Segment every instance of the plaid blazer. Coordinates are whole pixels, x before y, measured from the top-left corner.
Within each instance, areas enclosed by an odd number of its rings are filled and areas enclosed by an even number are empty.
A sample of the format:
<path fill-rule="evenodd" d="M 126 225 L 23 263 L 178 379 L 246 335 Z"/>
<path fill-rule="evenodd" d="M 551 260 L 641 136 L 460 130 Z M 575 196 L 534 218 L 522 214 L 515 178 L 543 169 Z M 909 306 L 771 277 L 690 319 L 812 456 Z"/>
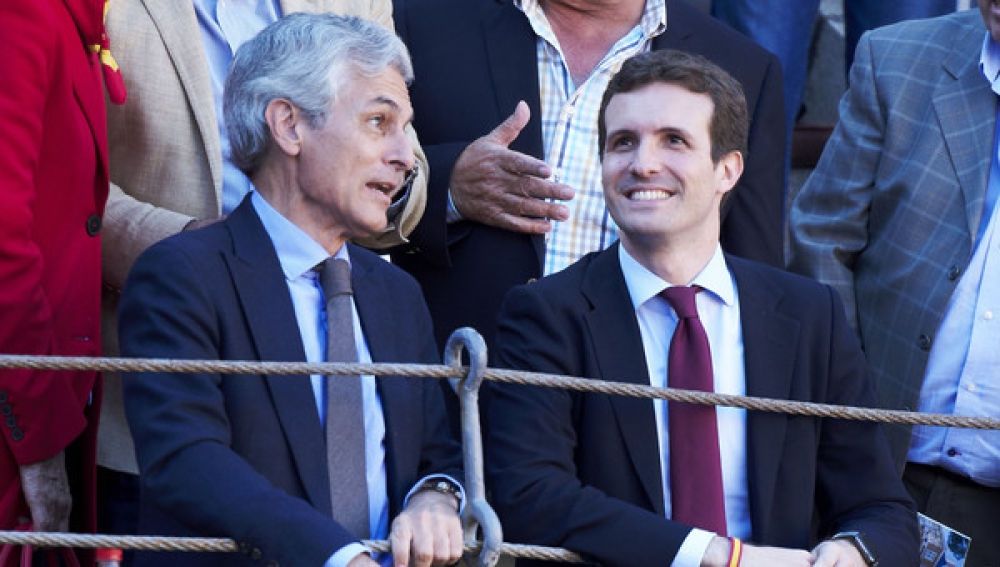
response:
<path fill-rule="evenodd" d="M 977 9 L 933 19 L 905 22 L 873 31 L 862 37 L 850 75 L 850 87 L 840 103 L 840 120 L 817 167 L 793 203 L 791 213 L 790 268 L 831 285 L 840 292 L 853 325 L 858 329 L 868 360 L 869 371 L 885 407 L 908 409 L 916 407 L 930 349 L 952 293 L 971 257 L 974 236 L 982 214 L 993 145 L 997 99 L 978 66 L 986 30 Z M 909 444 L 909 429 L 900 427 L 890 431 L 894 457 L 901 467 Z"/>

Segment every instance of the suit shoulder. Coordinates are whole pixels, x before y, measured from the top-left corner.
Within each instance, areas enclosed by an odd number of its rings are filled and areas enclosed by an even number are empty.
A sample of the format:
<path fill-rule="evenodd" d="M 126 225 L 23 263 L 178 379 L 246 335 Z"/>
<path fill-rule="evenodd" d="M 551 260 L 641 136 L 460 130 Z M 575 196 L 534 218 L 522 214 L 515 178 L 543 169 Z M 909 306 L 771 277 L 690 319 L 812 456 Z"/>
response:
<path fill-rule="evenodd" d="M 195 265 L 202 265 L 211 258 L 217 258 L 221 250 L 232 249 L 230 232 L 224 227 L 224 223 L 220 222 L 195 231 L 183 231 L 163 239 L 147 248 L 139 257 L 136 264 L 146 265 L 150 262 L 159 262 L 171 257 L 184 257 L 191 263 Z"/>
<path fill-rule="evenodd" d="M 578 294 L 587 273 L 593 261 L 601 252 L 591 252 L 561 271 L 542 277 L 535 281 L 515 287 L 514 290 L 520 290 L 527 293 L 540 295 L 547 301 L 555 303 L 565 301 Z"/>
<path fill-rule="evenodd" d="M 806 305 L 815 304 L 819 301 L 827 301 L 833 288 L 825 284 L 803 275 L 791 272 L 755 261 L 727 255 L 727 262 L 739 280 L 750 276 L 767 289 L 779 291 L 784 294 L 785 298 L 800 302 Z"/>
<path fill-rule="evenodd" d="M 761 65 L 765 63 L 777 62 L 777 58 L 754 41 L 717 19 L 699 10 L 685 0 L 667 0 L 667 30 L 673 25 L 675 29 L 670 33 L 691 34 L 686 43 L 678 45 L 677 49 L 700 54 L 712 60 L 733 74 L 726 63 L 744 66 L 748 64 Z"/>
<path fill-rule="evenodd" d="M 738 50 L 738 57 L 744 60 L 755 59 L 762 61 L 774 59 L 773 55 L 754 41 L 721 21 L 701 11 L 686 0 L 667 0 L 667 18 L 668 26 L 673 25 L 681 28 L 681 33 L 691 33 L 697 35 L 697 39 L 701 39 L 718 47 L 720 52 Z"/>
<path fill-rule="evenodd" d="M 868 33 L 873 40 L 890 41 L 899 41 L 919 43 L 936 43 L 944 45 L 950 45 L 954 39 L 954 34 L 959 31 L 972 30 L 985 33 L 981 17 L 977 9 L 971 9 L 932 18 L 905 20 L 875 29 Z"/>
<path fill-rule="evenodd" d="M 349 244 L 349 250 L 351 261 L 372 271 L 374 275 L 390 286 L 397 287 L 409 291 L 420 291 L 419 283 L 408 273 L 397 266 L 385 260 L 377 254 L 359 245 Z"/>
<path fill-rule="evenodd" d="M 491 0 L 392 0 L 393 10 L 393 16 L 397 27 L 409 31 L 413 26 L 435 28 L 441 30 L 446 26 L 460 23 L 465 24 L 473 23 L 465 20 L 472 14 L 477 14 L 480 10 L 489 8 L 486 3 L 497 4 Z"/>
<path fill-rule="evenodd" d="M 958 46 L 964 45 L 967 37 L 969 47 L 976 50 L 968 55 L 978 61 L 978 49 L 986 32 L 978 10 L 974 9 L 934 18 L 903 21 L 870 31 L 863 36 L 863 41 L 869 44 L 876 60 L 874 65 L 883 67 L 898 58 L 903 62 L 912 62 L 907 68 L 907 73 L 913 73 L 921 68 L 936 72 L 939 67 L 939 62 L 947 57 Z"/>

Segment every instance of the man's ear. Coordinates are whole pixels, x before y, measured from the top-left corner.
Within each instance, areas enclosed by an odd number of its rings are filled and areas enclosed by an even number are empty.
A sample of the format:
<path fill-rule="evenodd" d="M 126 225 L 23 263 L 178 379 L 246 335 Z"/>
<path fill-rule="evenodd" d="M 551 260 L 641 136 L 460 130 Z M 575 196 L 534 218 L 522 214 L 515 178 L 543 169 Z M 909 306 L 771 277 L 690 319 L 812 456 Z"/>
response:
<path fill-rule="evenodd" d="M 287 155 L 294 156 L 301 152 L 302 139 L 299 129 L 305 126 L 301 111 L 287 99 L 278 98 L 270 101 L 265 109 L 265 120 L 269 128 L 272 140 L 277 147 Z"/>
<path fill-rule="evenodd" d="M 736 184 L 743 172 L 744 166 L 743 156 L 741 152 L 734 150 L 722 156 L 716 165 L 716 172 L 719 183 L 719 190 L 724 194 L 729 192 Z"/>

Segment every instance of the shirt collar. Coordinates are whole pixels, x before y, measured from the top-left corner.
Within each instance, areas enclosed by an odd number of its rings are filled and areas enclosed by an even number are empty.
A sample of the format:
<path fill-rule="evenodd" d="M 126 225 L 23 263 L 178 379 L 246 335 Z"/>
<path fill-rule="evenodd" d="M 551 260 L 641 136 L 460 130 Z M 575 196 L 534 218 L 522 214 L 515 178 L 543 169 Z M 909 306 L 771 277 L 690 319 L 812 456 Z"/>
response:
<path fill-rule="evenodd" d="M 642 265 L 626 251 L 625 247 L 619 244 L 619 262 L 635 310 L 668 287 L 686 284 L 673 284 L 662 279 Z M 721 246 L 717 245 L 714 254 L 708 263 L 690 284 L 698 286 L 709 292 L 729 307 L 735 304 L 735 290 L 733 280 L 725 261 Z"/>
<path fill-rule="evenodd" d="M 642 33 L 643 37 L 650 38 L 658 36 L 665 31 L 667 23 L 667 15 L 666 0 L 646 0 L 645 7 L 638 26 Z M 539 0 L 513 0 L 514 5 L 526 15 L 536 34 L 554 45 L 557 44 Z"/>
<path fill-rule="evenodd" d="M 251 202 L 273 244 L 286 279 L 293 280 L 303 276 L 309 277 L 316 265 L 330 257 L 323 246 L 272 207 L 256 190 L 251 193 Z M 350 261 L 346 245 L 340 248 L 334 257 Z"/>
<path fill-rule="evenodd" d="M 987 32 L 982 46 L 980 61 L 980 68 L 988 82 L 992 85 L 992 90 L 1000 96 L 1000 44 L 992 40 L 989 32 Z"/>

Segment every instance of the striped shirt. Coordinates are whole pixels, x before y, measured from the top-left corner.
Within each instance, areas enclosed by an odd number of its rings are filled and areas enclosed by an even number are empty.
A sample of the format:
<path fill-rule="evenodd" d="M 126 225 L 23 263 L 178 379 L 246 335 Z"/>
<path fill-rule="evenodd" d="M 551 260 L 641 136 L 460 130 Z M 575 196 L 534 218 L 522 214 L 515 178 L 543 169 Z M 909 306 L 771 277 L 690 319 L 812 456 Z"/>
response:
<path fill-rule="evenodd" d="M 618 229 L 605 206 L 597 144 L 597 117 L 601 99 L 610 79 L 628 57 L 651 50 L 651 40 L 666 29 L 666 0 L 648 0 L 639 22 L 630 32 L 616 42 L 581 86 L 575 85 L 557 38 L 550 25 L 538 0 L 514 0 L 516 6 L 526 15 L 537 37 L 537 54 L 544 155 L 544 159 L 552 169 L 556 180 L 574 188 L 576 195 L 567 205 L 570 212 L 568 220 L 553 223 L 553 230 L 547 234 L 544 273 L 548 275 L 566 267 L 587 253 L 605 248 L 617 239 Z"/>

